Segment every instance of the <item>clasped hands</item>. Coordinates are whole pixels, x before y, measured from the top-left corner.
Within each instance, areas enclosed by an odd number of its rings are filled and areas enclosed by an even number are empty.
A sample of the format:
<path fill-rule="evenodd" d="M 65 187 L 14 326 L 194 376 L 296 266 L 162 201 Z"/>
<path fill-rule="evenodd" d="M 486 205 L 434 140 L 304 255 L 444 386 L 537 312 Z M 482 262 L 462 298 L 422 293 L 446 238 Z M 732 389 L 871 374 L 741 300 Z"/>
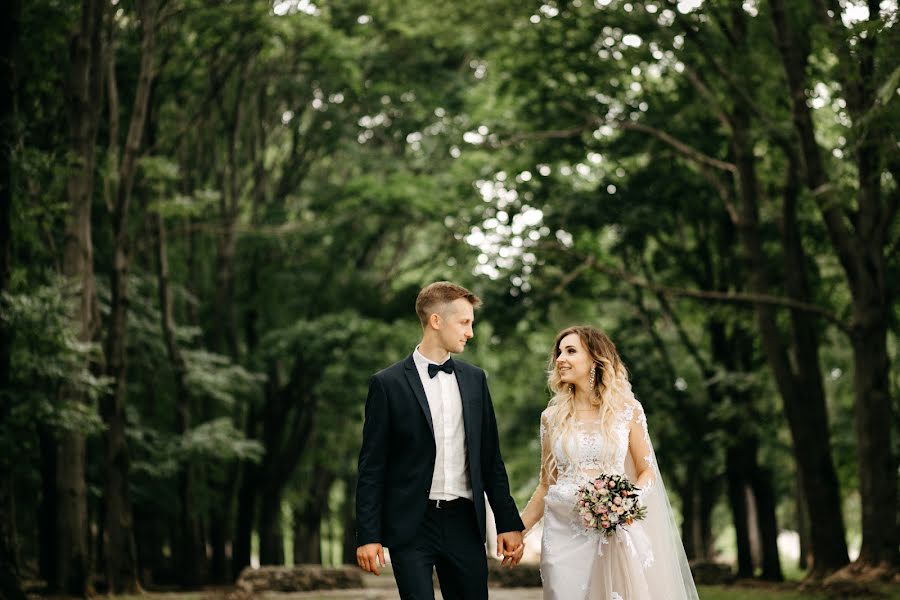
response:
<path fill-rule="evenodd" d="M 525 545 L 522 532 L 518 531 L 511 531 L 498 534 L 497 539 L 497 554 L 498 558 L 502 556 L 501 565 L 511 567 L 519 564 L 524 554 Z"/>

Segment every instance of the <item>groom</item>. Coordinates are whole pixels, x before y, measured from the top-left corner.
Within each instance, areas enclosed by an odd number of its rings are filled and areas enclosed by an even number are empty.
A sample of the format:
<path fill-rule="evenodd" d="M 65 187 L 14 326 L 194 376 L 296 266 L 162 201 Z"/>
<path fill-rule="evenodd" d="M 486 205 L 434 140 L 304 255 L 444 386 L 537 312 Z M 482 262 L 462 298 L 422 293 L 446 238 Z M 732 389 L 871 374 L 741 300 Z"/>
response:
<path fill-rule="evenodd" d="M 362 569 L 377 574 L 385 563 L 383 547 L 389 546 L 395 579 L 402 599 L 434 599 L 432 571 L 436 568 L 444 600 L 487 600 L 487 565 L 485 549 L 485 492 L 494 512 L 498 530 L 497 546 L 505 564 L 516 564 L 522 556 L 522 523 L 510 494 L 508 479 L 500 451 L 496 421 L 484 370 L 448 357 L 462 352 L 473 335 L 474 310 L 482 301 L 466 289 L 449 282 L 435 282 L 420 290 L 415 307 L 423 329 L 423 338 L 411 356 L 375 374 L 370 381 L 358 470 L 357 499 L 357 562 Z"/>

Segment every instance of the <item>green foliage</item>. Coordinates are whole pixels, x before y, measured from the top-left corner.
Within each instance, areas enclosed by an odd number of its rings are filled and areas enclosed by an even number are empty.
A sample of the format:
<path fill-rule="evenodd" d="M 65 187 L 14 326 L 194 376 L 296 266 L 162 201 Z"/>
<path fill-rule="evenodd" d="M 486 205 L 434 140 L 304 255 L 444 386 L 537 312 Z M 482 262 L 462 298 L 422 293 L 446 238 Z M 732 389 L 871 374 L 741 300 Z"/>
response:
<path fill-rule="evenodd" d="M 235 364 L 225 356 L 215 354 L 202 349 L 186 349 L 183 354 L 187 366 L 186 381 L 191 395 L 196 398 L 210 398 L 223 407 L 230 407 L 234 405 L 237 397 L 246 397 L 256 390 L 263 379 L 261 375 L 252 373 L 241 366 Z"/>
<path fill-rule="evenodd" d="M 185 433 L 181 441 L 179 456 L 183 456 L 185 460 L 200 459 L 211 460 L 217 460 L 225 462 L 235 460 L 248 460 L 252 462 L 257 462 L 262 458 L 263 449 L 258 442 L 244 439 L 243 433 L 236 429 L 229 418 L 223 417 L 201 424 Z"/>
<path fill-rule="evenodd" d="M 71 288 L 58 278 L 48 284 L 33 288 L 27 292 L 3 294 L 1 317 L 11 335 L 11 380 L 8 388 L 0 392 L 7 396 L 12 406 L 10 421 L 4 428 L 7 450 L 12 454 L 15 443 L 9 436 L 20 427 L 24 432 L 39 424 L 58 430 L 74 430 L 89 434 L 98 432 L 102 426 L 96 407 L 96 399 L 108 390 L 109 380 L 94 374 L 89 366 L 100 357 L 97 345 L 80 342 L 70 320 L 71 302 L 68 298 Z M 75 391 L 74 399 L 82 395 L 88 401 L 60 400 L 58 391 L 64 384 Z"/>
<path fill-rule="evenodd" d="M 127 343 L 127 435 L 134 502 L 153 528 L 178 529 L 177 477 L 187 467 L 195 469 L 197 508 L 206 523 L 227 518 L 246 465 L 288 459 L 293 425 L 310 416 L 313 428 L 283 482 L 292 507 L 314 500 L 309 482 L 323 469 L 332 479 L 326 547 L 336 548 L 355 470 L 369 375 L 410 353 L 420 334 L 412 303 L 421 285 L 440 278 L 457 281 L 483 296 L 472 343 L 462 358 L 487 370 L 514 494 L 522 504 L 534 488 L 538 471 L 538 418 L 547 402 L 547 360 L 555 331 L 577 322 L 598 325 L 615 340 L 647 417 L 674 504 L 693 477 L 719 486 L 726 453 L 738 439 L 758 436 L 760 462 L 772 468 L 782 529 L 795 529 L 794 475 L 790 437 L 748 304 L 702 301 L 681 292 L 746 293 L 748 274 L 732 212 L 739 183 L 723 169 L 700 165 L 672 139 L 724 164 L 734 163 L 733 131 L 716 112 L 747 108 L 761 197 L 759 229 L 775 295 L 784 296 L 783 202 L 794 165 L 784 149 L 794 133 L 785 81 L 767 2 L 746 3 L 733 14 L 725 3 L 709 0 L 691 11 L 647 2 L 597 1 L 528 3 L 506 0 L 431 3 L 411 0 L 215 3 L 168 0 L 160 13 L 151 108 L 138 164 L 128 230 L 131 241 Z M 46 273 L 59 270 L 65 245 L 66 183 L 71 168 L 67 47 L 78 18 L 78 4 L 43 0 L 23 3 L 19 136 L 15 143 L 11 292 L 3 297 L 2 317 L 13 336 L 9 419 L 0 426 L 0 456 L 18 458 L 26 498 L 39 487 L 37 429 L 101 431 L 95 401 L 111 383 L 98 376 L 99 345 L 77 343 L 66 304 L 73 291 Z M 821 26 L 810 29 L 813 118 L 841 204 L 854 207 L 859 183 L 853 156 L 868 131 L 895 131 L 898 118 L 895 14 L 844 28 L 859 47 L 877 35 L 872 105 L 863 115 L 849 114 L 839 80 L 844 67 Z M 835 461 L 847 507 L 856 507 L 858 482 L 850 348 L 842 334 L 823 322 L 822 355 Z M 797 223 L 809 263 L 805 265 L 814 301 L 849 323 L 852 300 L 841 263 L 828 238 L 813 192 L 799 190 Z M 115 177 L 107 162 L 118 145 L 104 107 L 97 141 L 92 240 L 102 322 L 96 340 L 106 339 L 110 271 L 115 261 L 108 193 Z M 126 1 L 111 20 L 122 138 L 132 109 L 140 52 L 136 7 Z M 182 364 L 175 364 L 163 336 L 157 272 L 157 215 L 166 231 L 174 338 Z M 889 232 L 887 288 L 900 294 L 899 221 Z M 895 147 L 881 166 L 884 197 L 897 194 Z M 735 51 L 727 23 L 740 15 L 748 52 Z M 92 490 L 102 490 L 103 453 L 89 452 Z M 708 589 L 703 597 L 762 597 L 763 591 Z M 89 402 L 60 404 L 59 386 L 75 386 Z M 730 518 L 724 498 L 713 512 L 714 530 L 724 530 Z M 891 360 L 897 359 L 899 306 L 892 311 Z M 809 7 L 791 4 L 791 18 L 811 18 Z M 178 411 L 188 406 L 188 430 L 179 434 Z M 788 312 L 780 309 L 779 325 L 789 334 Z"/>

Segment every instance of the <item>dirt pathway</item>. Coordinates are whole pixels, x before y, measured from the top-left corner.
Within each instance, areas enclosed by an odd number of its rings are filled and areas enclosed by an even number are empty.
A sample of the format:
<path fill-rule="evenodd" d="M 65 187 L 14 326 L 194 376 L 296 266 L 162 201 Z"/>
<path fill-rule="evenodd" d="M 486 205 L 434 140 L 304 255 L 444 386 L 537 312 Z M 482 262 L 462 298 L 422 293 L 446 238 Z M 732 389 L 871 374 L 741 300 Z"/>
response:
<path fill-rule="evenodd" d="M 388 571 L 377 577 L 373 575 L 364 575 L 364 582 L 365 588 L 352 590 L 342 590 L 288 593 L 277 593 L 267 592 L 257 596 L 262 600 L 398 600 L 399 596 L 392 574 Z M 542 593 L 540 588 L 489 588 L 489 600 L 542 600 Z M 435 589 L 435 600 L 443 600 L 440 591 Z"/>

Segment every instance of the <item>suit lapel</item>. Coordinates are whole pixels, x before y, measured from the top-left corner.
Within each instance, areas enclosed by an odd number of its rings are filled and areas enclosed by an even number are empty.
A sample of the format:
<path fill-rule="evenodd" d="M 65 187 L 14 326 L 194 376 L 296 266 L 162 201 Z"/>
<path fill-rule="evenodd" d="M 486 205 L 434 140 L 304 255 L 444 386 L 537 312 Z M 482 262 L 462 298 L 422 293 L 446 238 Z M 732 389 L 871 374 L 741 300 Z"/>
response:
<path fill-rule="evenodd" d="M 408 381 L 429 425 L 433 437 L 434 435 L 434 428 L 430 409 L 422 382 L 411 354 L 405 361 L 405 373 Z"/>
<path fill-rule="evenodd" d="M 466 443 L 471 458 L 472 441 L 477 434 L 475 423 L 476 410 L 474 401 L 476 392 L 475 383 L 472 378 L 467 365 L 457 362 L 455 372 L 459 388 L 462 406 L 464 426 L 466 437 Z"/>

